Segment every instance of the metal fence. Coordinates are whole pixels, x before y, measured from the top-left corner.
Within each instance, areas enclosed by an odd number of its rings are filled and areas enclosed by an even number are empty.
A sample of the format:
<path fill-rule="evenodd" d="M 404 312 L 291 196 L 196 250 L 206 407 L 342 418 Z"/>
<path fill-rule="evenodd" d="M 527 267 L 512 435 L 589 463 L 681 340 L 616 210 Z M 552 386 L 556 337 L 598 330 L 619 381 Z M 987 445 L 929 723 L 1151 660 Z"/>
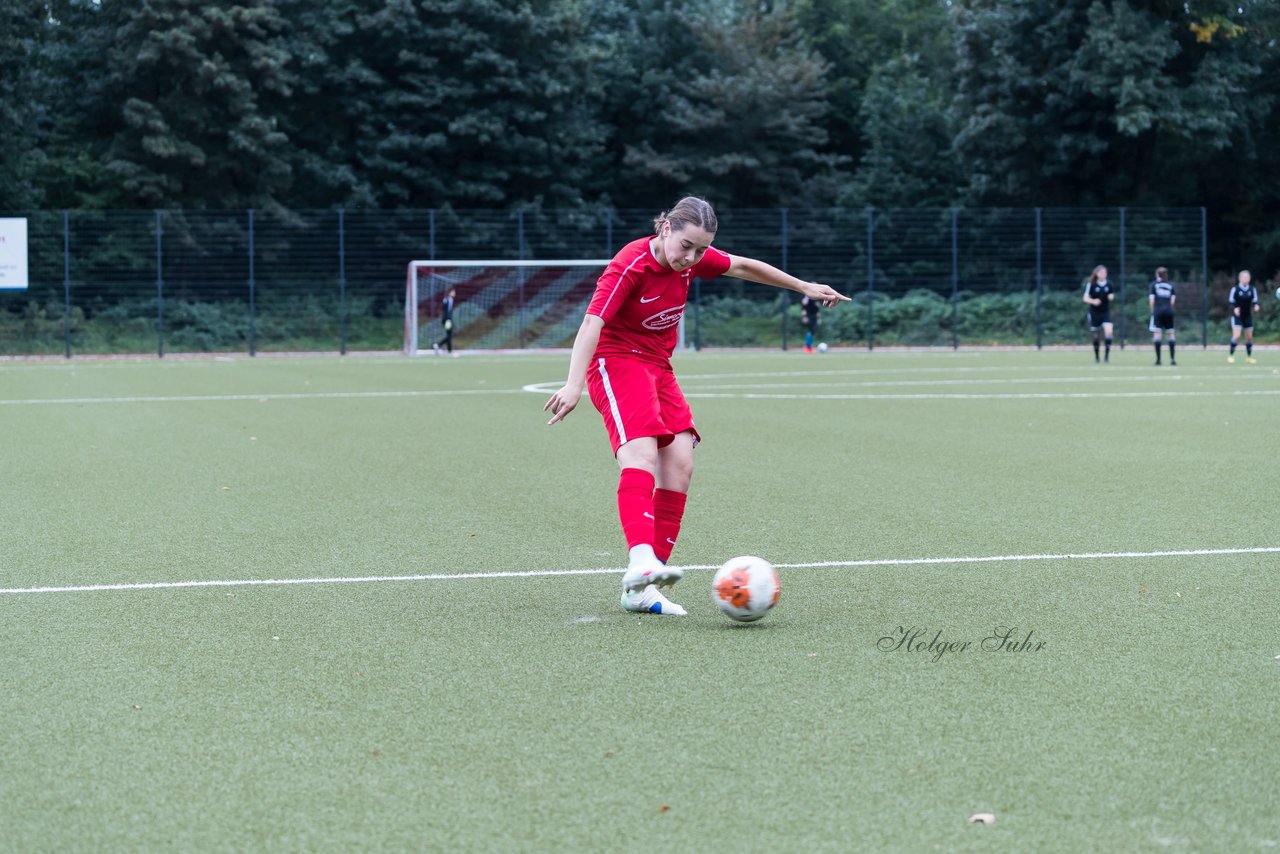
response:
<path fill-rule="evenodd" d="M 218 352 L 397 350 L 402 348 L 406 265 L 411 260 L 609 258 L 624 242 L 651 232 L 651 211 L 610 209 L 517 211 L 337 210 L 316 211 L 41 211 L 5 213 L 29 220 L 29 289 L 0 293 L 0 354 L 43 354 Z M 823 315 L 820 338 L 833 344 L 861 346 L 1011 344 L 1039 346 L 1087 341 L 1082 285 L 1095 264 L 1106 264 L 1119 291 L 1113 311 L 1119 343 L 1147 338 L 1147 288 L 1156 266 L 1166 266 L 1177 289 L 1178 335 L 1184 345 L 1214 341 L 1230 280 L 1209 282 L 1206 217 L 1203 209 L 1010 208 L 1006 209 L 787 209 L 721 210 L 717 247 L 775 264 L 802 278 L 827 282 L 855 300 Z M 686 340 L 695 346 L 796 346 L 800 337 L 798 295 L 722 278 L 694 284 L 686 314 Z M 586 297 L 579 288 L 566 295 L 565 316 L 585 309 Z M 485 340 L 488 346 L 515 346 L 529 337 L 517 326 L 510 341 Z M 548 346 L 567 346 L 575 328 L 569 323 L 564 341 L 537 340 Z M 517 293 L 496 303 L 524 312 Z M 459 293 L 459 312 L 466 313 L 466 293 Z M 460 333 L 457 346 L 472 344 Z"/>

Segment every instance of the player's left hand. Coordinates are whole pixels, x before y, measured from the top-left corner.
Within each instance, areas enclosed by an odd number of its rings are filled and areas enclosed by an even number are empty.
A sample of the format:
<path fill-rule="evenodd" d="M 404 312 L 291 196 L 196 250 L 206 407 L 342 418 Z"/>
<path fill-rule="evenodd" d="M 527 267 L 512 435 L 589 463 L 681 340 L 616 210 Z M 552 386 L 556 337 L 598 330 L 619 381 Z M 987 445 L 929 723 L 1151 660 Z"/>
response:
<path fill-rule="evenodd" d="M 575 409 L 580 399 L 581 393 L 580 389 L 576 390 L 570 385 L 566 385 L 556 392 L 546 403 L 543 408 L 543 412 L 551 411 L 553 416 L 547 423 L 552 425 L 562 420 Z"/>
<path fill-rule="evenodd" d="M 803 294 L 821 303 L 823 307 L 828 308 L 832 307 L 841 301 L 850 301 L 850 297 L 844 296 L 825 284 L 805 282 Z"/>

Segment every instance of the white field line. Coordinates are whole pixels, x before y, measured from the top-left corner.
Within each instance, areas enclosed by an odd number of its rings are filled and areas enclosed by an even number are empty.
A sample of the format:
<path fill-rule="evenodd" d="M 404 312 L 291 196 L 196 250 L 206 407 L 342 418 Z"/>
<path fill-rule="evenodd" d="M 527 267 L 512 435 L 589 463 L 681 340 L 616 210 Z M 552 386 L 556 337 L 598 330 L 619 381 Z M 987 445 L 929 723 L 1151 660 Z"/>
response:
<path fill-rule="evenodd" d="M 619 574 L 620 567 L 507 571 L 480 573 L 445 573 L 319 578 L 198 580 L 171 582 L 151 582 L 11 588 L 0 588 L 0 594 L 80 593 L 93 592 L 269 586 L 354 584 L 525 578 Z M 1280 553 L 1280 547 L 1247 547 L 1243 548 L 1194 549 L 1179 550 L 1032 554 L 964 557 L 846 560 L 775 564 L 779 569 L 806 569 L 975 564 L 1013 562 L 1150 558 L 1271 554 Z M 683 570 L 716 570 L 717 565 L 684 565 Z"/>
<path fill-rule="evenodd" d="M 78 405 L 146 403 L 257 402 L 313 400 L 418 398 L 520 394 L 524 393 L 552 394 L 562 385 L 561 380 L 526 385 L 519 389 L 419 390 L 394 391 L 224 394 L 53 398 L 0 399 L 0 406 Z M 822 394 L 742 391 L 734 393 L 686 390 L 686 397 L 702 399 L 869 400 L 946 400 L 951 399 L 984 400 L 1126 398 L 1217 397 L 1269 396 L 1280 395 L 1279 388 L 1259 390 L 1203 390 L 1128 392 L 960 393 L 954 392 L 920 393 L 828 393 Z M 800 388 L 813 387 L 806 383 L 780 387 Z M 776 386 L 748 386 L 745 388 L 767 388 Z M 924 385 L 942 385 L 947 383 L 920 383 Z M 852 385 L 879 385 L 874 383 Z"/>
<path fill-rule="evenodd" d="M 808 394 L 760 393 L 704 393 L 685 391 L 685 397 L 692 399 L 767 399 L 790 400 L 878 400 L 882 401 L 895 400 L 911 401 L 932 400 L 1031 400 L 1064 399 L 1139 398 L 1228 397 L 1266 396 L 1280 395 L 1280 389 L 1245 391 L 1186 391 L 1148 392 L 1008 393 L 941 393 L 875 394 Z"/>
<path fill-rule="evenodd" d="M 943 379 L 921 380 L 879 380 L 865 381 L 777 382 L 701 384 L 687 386 L 694 391 L 749 390 L 781 388 L 792 389 L 827 388 L 922 387 L 947 386 L 974 386 L 1038 384 L 1148 383 L 1152 382 L 1205 383 L 1205 378 L 1178 375 L 1090 376 L 987 378 Z M 1248 375 L 1240 375 L 1237 379 L 1277 381 L 1273 376 L 1255 373 Z"/>
<path fill-rule="evenodd" d="M 474 389 L 470 390 L 416 390 L 392 391 L 230 394 L 97 397 L 0 400 L 0 405 L 25 405 L 139 403 L 194 402 L 247 401 L 262 402 L 284 400 L 341 399 L 415 398 L 454 396 L 516 394 L 522 392 L 517 389 Z"/>

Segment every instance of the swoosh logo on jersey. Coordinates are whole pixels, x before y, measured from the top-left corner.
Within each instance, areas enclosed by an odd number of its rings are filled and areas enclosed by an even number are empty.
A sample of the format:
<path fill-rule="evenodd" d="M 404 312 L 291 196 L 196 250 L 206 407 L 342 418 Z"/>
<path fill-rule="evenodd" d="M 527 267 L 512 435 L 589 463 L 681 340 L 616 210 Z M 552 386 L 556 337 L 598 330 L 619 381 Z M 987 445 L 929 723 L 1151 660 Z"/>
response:
<path fill-rule="evenodd" d="M 647 298 L 643 297 L 639 298 L 640 303 L 645 304 L 654 301 L 660 297 L 657 296 Z"/>
<path fill-rule="evenodd" d="M 678 307 L 664 310 L 644 320 L 642 324 L 646 329 L 657 331 L 664 330 L 676 326 L 680 322 L 685 306 L 682 305 Z"/>

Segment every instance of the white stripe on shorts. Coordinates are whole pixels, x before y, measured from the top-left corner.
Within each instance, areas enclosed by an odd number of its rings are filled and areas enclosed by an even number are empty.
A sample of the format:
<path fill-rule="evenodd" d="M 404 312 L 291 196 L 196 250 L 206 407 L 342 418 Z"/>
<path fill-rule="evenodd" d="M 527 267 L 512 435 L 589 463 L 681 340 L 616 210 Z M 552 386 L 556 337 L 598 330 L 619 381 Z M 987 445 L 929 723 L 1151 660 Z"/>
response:
<path fill-rule="evenodd" d="M 628 441 L 626 435 L 624 425 L 605 365 L 605 359 L 601 357 L 598 361 L 598 369 L 606 396 L 609 402 L 610 409 L 619 437 L 619 445 L 624 444 Z"/>

